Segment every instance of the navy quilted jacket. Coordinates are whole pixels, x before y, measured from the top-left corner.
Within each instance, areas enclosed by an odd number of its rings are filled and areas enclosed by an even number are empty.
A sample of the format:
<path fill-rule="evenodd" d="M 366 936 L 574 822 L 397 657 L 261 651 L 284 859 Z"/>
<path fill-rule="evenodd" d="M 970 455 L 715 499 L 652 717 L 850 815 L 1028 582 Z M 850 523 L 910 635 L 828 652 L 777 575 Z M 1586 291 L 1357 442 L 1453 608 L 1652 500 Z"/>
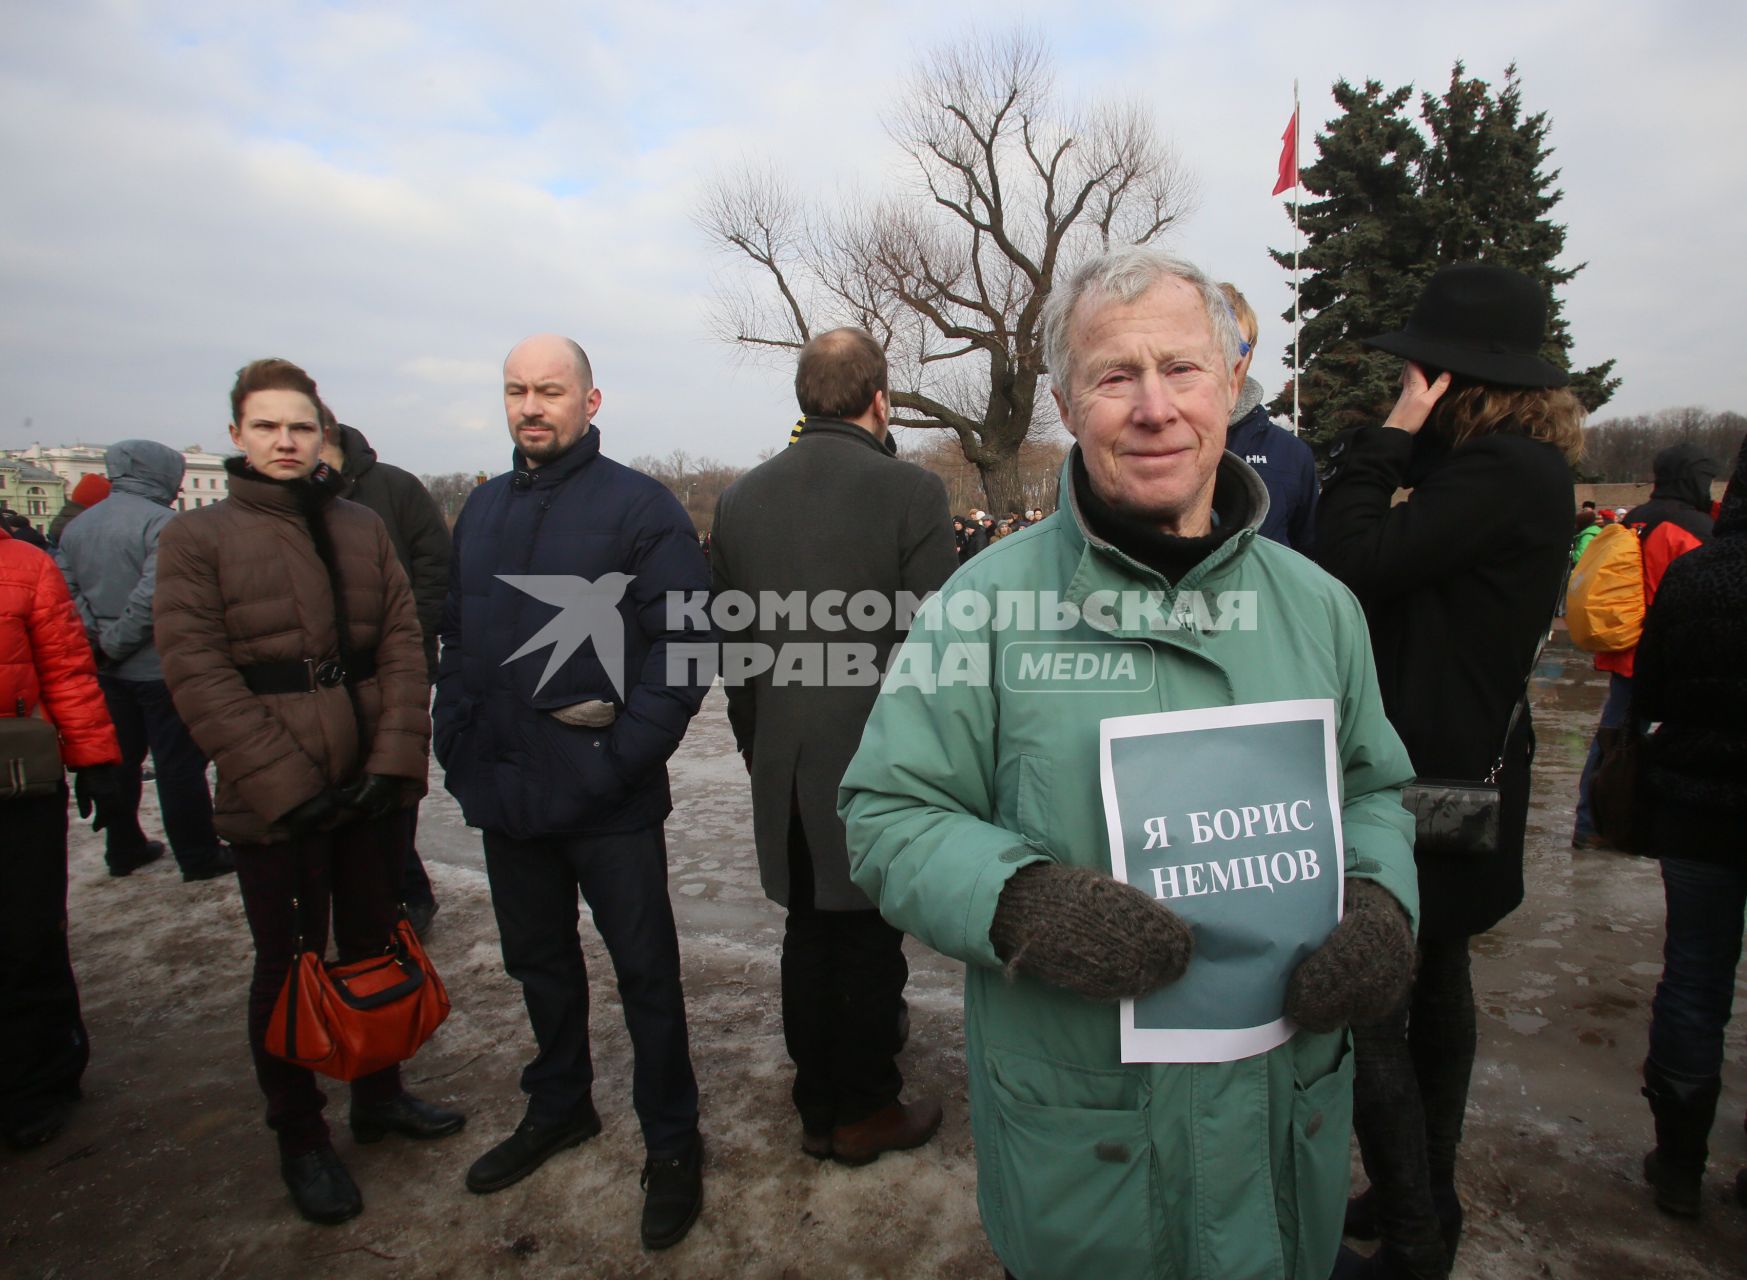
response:
<path fill-rule="evenodd" d="M 566 833 L 600 834 L 638 829 L 662 821 L 672 808 L 665 765 L 709 688 L 671 647 L 708 644 L 713 637 L 701 611 L 709 574 L 693 526 L 679 502 L 658 482 L 599 454 L 600 432 L 593 427 L 567 454 L 531 470 L 517 452 L 513 470 L 482 485 L 471 494 L 456 525 L 433 716 L 433 748 L 468 824 L 523 839 Z M 611 702 L 618 714 L 610 728 L 598 730 L 564 724 L 550 712 L 592 699 Z M 673 607 L 673 594 L 689 595 L 699 608 Z"/>

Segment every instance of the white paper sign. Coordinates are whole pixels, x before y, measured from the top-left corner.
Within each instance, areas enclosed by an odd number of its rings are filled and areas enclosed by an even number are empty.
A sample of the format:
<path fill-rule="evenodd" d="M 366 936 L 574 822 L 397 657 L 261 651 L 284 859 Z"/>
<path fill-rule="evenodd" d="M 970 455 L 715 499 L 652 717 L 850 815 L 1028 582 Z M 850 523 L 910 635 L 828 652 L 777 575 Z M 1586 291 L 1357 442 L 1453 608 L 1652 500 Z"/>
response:
<path fill-rule="evenodd" d="M 1180 981 L 1120 1007 L 1123 1062 L 1220 1062 L 1261 1054 L 1287 1041 L 1297 1028 L 1283 1015 L 1285 985 L 1300 961 L 1325 940 L 1341 916 L 1344 849 L 1334 703 L 1329 699 L 1309 699 L 1110 718 L 1101 723 L 1100 772 L 1113 876 L 1143 890 L 1182 917 L 1195 933 L 1195 953 Z"/>

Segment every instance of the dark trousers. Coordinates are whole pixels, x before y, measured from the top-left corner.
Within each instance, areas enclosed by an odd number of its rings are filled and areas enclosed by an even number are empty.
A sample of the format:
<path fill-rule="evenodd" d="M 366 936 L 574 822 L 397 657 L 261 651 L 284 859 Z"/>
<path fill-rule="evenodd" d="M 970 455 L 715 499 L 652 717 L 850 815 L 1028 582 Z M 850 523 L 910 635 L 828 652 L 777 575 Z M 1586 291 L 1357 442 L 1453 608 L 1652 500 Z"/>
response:
<path fill-rule="evenodd" d="M 1413 1274 L 1439 1275 L 1451 1264 L 1440 1225 L 1439 1210 L 1450 1216 L 1455 1207 L 1454 1170 L 1478 1040 L 1467 938 L 1420 943 L 1420 968 L 1407 1002 L 1392 1017 L 1372 1026 L 1354 1028 L 1355 1060 L 1354 1123 L 1364 1167 L 1375 1191 L 1383 1241 L 1411 1265 Z"/>
<path fill-rule="evenodd" d="M 77 1098 L 89 1048 L 67 942 L 67 792 L 64 786 L 54 795 L 0 801 L 0 829 L 5 831 L 5 851 L 0 856 L 0 1126 L 9 1129 L 33 1121 L 45 1109 Z"/>
<path fill-rule="evenodd" d="M 587 902 L 614 968 L 633 1053 L 632 1098 L 649 1154 L 666 1157 L 687 1151 L 698 1123 L 698 1093 L 689 1053 L 677 934 L 668 893 L 665 839 L 660 825 L 629 832 L 599 835 L 562 835 L 522 841 L 491 830 L 483 833 L 485 859 L 506 971 L 520 984 L 539 1051 L 522 1073 L 521 1087 L 529 1096 L 528 1117 L 541 1125 L 562 1120 L 589 1101 L 594 1077 L 589 1042 L 589 989 L 579 930 L 578 889 Z"/>
<path fill-rule="evenodd" d="M 381 952 L 395 925 L 401 846 L 406 819 L 398 814 L 377 822 L 356 823 L 295 842 L 236 846 L 237 877 L 255 948 L 255 961 L 248 1006 L 248 1036 L 258 1082 L 267 1102 L 267 1124 L 277 1135 L 283 1155 L 298 1156 L 328 1144 L 328 1130 L 322 1115 L 325 1099 L 313 1072 L 267 1053 L 264 1033 L 294 957 L 300 927 L 304 948 L 326 955 L 330 913 L 341 963 Z M 386 1102 L 402 1091 L 397 1065 L 350 1083 L 353 1101 L 367 1104 Z M 300 899 L 301 911 L 294 910 L 293 897 Z"/>
<path fill-rule="evenodd" d="M 1661 863 L 1667 910 L 1663 974 L 1653 997 L 1649 1058 L 1665 1077 L 1678 1084 L 1698 1086 L 1719 1077 L 1724 1058 L 1724 1033 L 1731 1016 L 1747 903 L 1747 869 L 1739 863 L 1664 858 Z"/>
<path fill-rule="evenodd" d="M 149 750 L 152 759 L 163 824 L 172 851 L 183 870 L 198 868 L 216 855 L 219 842 L 213 826 L 213 807 L 206 774 L 207 760 L 176 712 L 165 682 L 127 680 L 100 674 L 99 681 L 122 751 L 120 776 L 123 793 L 123 816 L 107 828 L 107 853 L 111 857 L 136 851 L 148 842 L 137 818 L 142 786 L 141 768 Z"/>
<path fill-rule="evenodd" d="M 823 911 L 814 906 L 815 882 L 811 856 L 798 814 L 791 812 L 788 849 L 790 888 L 781 964 L 782 1006 L 786 1047 L 796 1069 L 792 1095 L 805 1131 L 823 1136 L 839 1125 L 853 1123 L 898 1100 L 903 1081 L 895 1060 L 901 1048 L 899 1018 L 908 970 L 902 949 L 903 933 L 886 922 L 877 910 Z"/>
<path fill-rule="evenodd" d="M 434 895 L 429 878 L 416 847 L 417 811 L 416 806 L 405 811 L 408 815 L 402 853 L 399 885 L 400 901 L 411 907 L 434 904 Z"/>

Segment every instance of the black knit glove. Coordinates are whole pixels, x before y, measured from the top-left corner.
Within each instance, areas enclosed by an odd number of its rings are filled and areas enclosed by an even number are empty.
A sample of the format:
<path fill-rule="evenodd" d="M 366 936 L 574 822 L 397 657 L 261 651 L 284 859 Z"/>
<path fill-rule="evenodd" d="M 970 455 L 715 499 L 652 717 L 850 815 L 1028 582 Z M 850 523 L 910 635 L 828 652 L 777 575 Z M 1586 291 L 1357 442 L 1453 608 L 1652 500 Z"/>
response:
<path fill-rule="evenodd" d="M 333 788 L 328 788 L 288 811 L 279 818 L 278 824 L 286 828 L 294 838 L 301 838 L 331 827 L 344 809 L 340 792 Z"/>
<path fill-rule="evenodd" d="M 408 782 L 404 779 L 387 775 L 365 774 L 339 791 L 341 802 L 353 820 L 374 821 L 386 817 L 400 806 Z"/>
<path fill-rule="evenodd" d="M 1288 982 L 1284 1013 L 1301 1027 L 1314 1032 L 1330 1032 L 1350 1024 L 1364 1025 L 1379 1021 L 1401 1005 L 1412 985 L 1417 953 L 1407 914 L 1398 901 L 1386 890 L 1371 880 L 1349 878 L 1346 882 L 1345 915 L 1327 939 L 1299 964 Z"/>
<path fill-rule="evenodd" d="M 112 764 L 97 764 L 80 768 L 74 772 L 74 793 L 80 819 L 96 816 L 91 826 L 94 832 L 111 827 L 123 808 L 121 777 L 119 766 Z"/>
<path fill-rule="evenodd" d="M 1094 870 L 1044 862 L 1023 867 L 1008 880 L 998 898 L 989 937 L 1010 975 L 1015 970 L 1094 1000 L 1105 1001 L 1142 996 L 1180 978 L 1194 949 L 1190 928 L 1173 912 L 1139 890 Z"/>

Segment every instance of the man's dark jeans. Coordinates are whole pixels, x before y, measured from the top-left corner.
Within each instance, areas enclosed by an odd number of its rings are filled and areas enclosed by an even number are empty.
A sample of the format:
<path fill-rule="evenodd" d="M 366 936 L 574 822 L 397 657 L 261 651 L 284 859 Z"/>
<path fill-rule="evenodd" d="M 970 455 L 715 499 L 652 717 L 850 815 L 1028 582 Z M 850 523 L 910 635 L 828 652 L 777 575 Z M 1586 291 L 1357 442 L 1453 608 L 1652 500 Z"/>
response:
<path fill-rule="evenodd" d="M 1454 1170 L 1478 1039 L 1467 938 L 1420 942 L 1420 967 L 1407 1003 L 1381 1023 L 1353 1029 L 1355 1048 L 1354 1126 L 1363 1163 L 1375 1192 L 1383 1241 L 1423 1274 L 1436 1274 L 1449 1267 L 1438 1212 L 1455 1204 Z"/>
<path fill-rule="evenodd" d="M 0 857 L 0 1126 L 8 1130 L 36 1119 L 43 1110 L 79 1097 L 79 1083 L 90 1053 L 68 948 L 66 924 L 67 878 L 67 792 L 64 786 L 54 795 L 0 801 L 0 829 L 5 831 L 5 852 Z"/>
<path fill-rule="evenodd" d="M 1730 1019 L 1735 990 L 1735 973 L 1741 955 L 1744 915 L 1747 910 L 1747 869 L 1738 862 L 1714 862 L 1665 857 L 1661 863 L 1667 911 L 1663 974 L 1653 998 L 1649 1058 L 1670 1080 L 1696 1086 L 1719 1076 L 1724 1058 L 1724 1031 Z"/>
<path fill-rule="evenodd" d="M 660 825 L 629 832 L 598 835 L 564 835 L 524 840 L 487 830 L 483 834 L 485 859 L 506 971 L 520 983 L 539 1051 L 522 1073 L 521 1087 L 529 1096 L 528 1117 L 543 1125 L 567 1119 L 590 1097 L 594 1075 L 590 1053 L 588 976 L 580 942 L 578 888 L 587 902 L 614 967 L 633 1052 L 632 1098 L 649 1155 L 665 1157 L 688 1152 L 698 1123 L 698 1093 L 689 1053 L 677 934 L 668 893 L 665 839 Z"/>
<path fill-rule="evenodd" d="M 780 964 L 785 1046 L 796 1067 L 792 1096 L 806 1132 L 825 1135 L 838 1125 L 854 1123 L 897 1101 L 904 1081 L 895 1060 L 900 1050 L 899 1017 L 908 970 L 902 947 L 904 933 L 887 923 L 876 910 L 822 911 L 814 906 L 815 877 L 799 814 L 791 813 L 788 851 L 789 905 Z"/>
<path fill-rule="evenodd" d="M 345 962 L 382 952 L 394 929 L 404 818 L 399 813 L 376 822 L 356 823 L 292 843 L 235 846 L 237 873 L 243 904 L 255 945 L 254 971 L 248 999 L 248 1038 L 258 1081 L 268 1103 L 267 1120 L 286 1156 L 302 1155 L 328 1144 L 328 1129 L 321 1115 L 326 1100 L 311 1071 L 267 1053 L 264 1034 L 289 969 L 300 928 L 305 948 L 326 955 L 330 912 L 340 961 Z M 398 1065 L 351 1082 L 353 1101 L 369 1104 L 391 1101 L 402 1090 Z M 294 897 L 301 903 L 301 914 L 293 906 Z"/>
<path fill-rule="evenodd" d="M 1599 729 L 1616 728 L 1625 725 L 1630 711 L 1632 696 L 1632 677 L 1610 672 L 1609 688 L 1598 718 L 1598 732 L 1593 736 L 1581 775 L 1573 829 L 1573 841 L 1597 835 L 1591 800 L 1595 773 L 1600 766 L 1601 752 Z"/>
<path fill-rule="evenodd" d="M 149 751 L 153 761 L 162 820 L 172 851 L 183 871 L 198 870 L 218 855 L 219 842 L 213 826 L 213 807 L 206 774 L 207 761 L 174 708 L 167 686 L 163 681 L 133 681 L 100 674 L 99 681 L 120 744 L 122 760 L 119 772 L 123 794 L 122 816 L 107 828 L 107 853 L 111 861 L 137 851 L 148 842 L 137 816 L 142 786 L 141 767 Z"/>

